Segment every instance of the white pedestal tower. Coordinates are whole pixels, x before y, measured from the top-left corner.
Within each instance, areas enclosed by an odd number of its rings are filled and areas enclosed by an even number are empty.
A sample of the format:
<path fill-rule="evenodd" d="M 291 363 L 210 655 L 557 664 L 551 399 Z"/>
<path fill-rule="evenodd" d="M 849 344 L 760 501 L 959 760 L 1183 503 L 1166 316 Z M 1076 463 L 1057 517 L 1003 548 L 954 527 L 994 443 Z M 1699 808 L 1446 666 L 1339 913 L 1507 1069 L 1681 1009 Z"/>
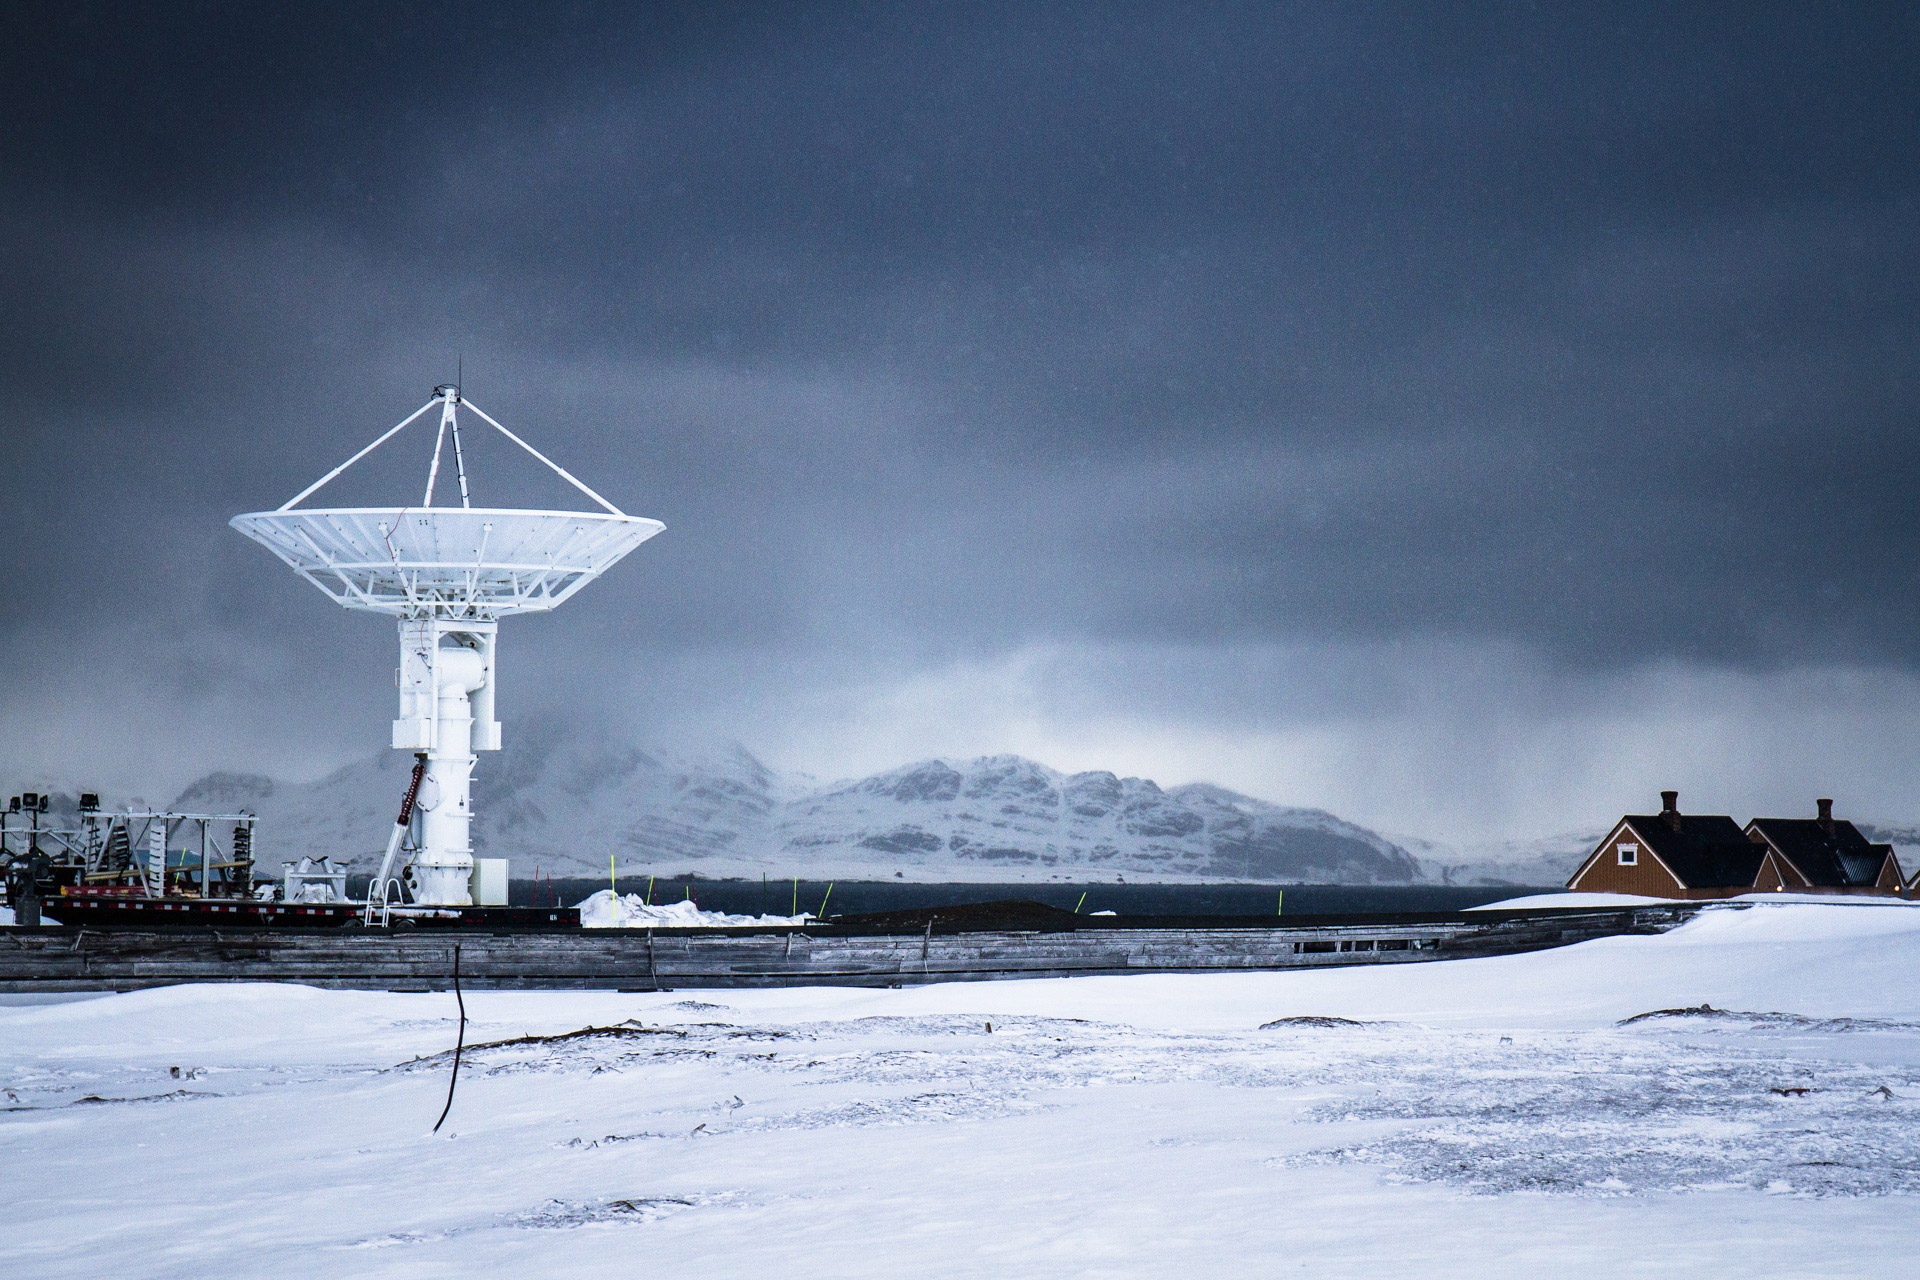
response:
<path fill-rule="evenodd" d="M 279 509 L 235 516 L 230 525 L 265 546 L 345 608 L 389 614 L 400 621 L 399 713 L 392 730 L 391 747 L 426 756 L 426 771 L 415 806 L 421 811 L 421 836 L 411 867 L 415 901 L 429 905 L 468 906 L 472 864 L 470 780 L 477 752 L 501 748 L 495 709 L 495 645 L 499 617 L 553 609 L 664 526 L 659 521 L 626 515 L 446 385 L 414 413 Z M 604 509 L 587 512 L 470 507 L 457 411 L 463 407 L 496 429 Z M 422 503 L 417 507 L 311 509 L 297 505 L 438 404 L 442 410 Z M 451 441 L 462 505 L 435 508 L 433 498 L 444 446 Z"/>

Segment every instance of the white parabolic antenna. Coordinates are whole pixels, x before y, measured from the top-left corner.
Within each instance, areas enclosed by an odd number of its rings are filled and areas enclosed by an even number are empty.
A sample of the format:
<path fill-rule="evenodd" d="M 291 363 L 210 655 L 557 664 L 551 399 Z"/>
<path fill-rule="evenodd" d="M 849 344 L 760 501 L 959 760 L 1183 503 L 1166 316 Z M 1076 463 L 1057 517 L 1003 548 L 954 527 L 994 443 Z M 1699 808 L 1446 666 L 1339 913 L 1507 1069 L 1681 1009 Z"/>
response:
<path fill-rule="evenodd" d="M 411 863 L 415 901 L 431 905 L 469 905 L 472 865 L 470 781 L 475 751 L 500 749 L 500 728 L 495 715 L 495 645 L 498 618 L 553 609 L 665 526 L 656 520 L 627 515 L 460 395 L 457 385 L 443 385 L 425 405 L 278 509 L 235 516 L 230 525 L 263 545 L 343 607 L 395 616 L 400 631 L 399 718 L 393 722 L 392 747 L 427 757 L 417 803 L 421 811 L 420 845 Z M 507 437 L 603 509 L 595 512 L 470 507 L 458 411 L 464 408 Z M 306 509 L 298 505 L 437 405 L 442 409 L 423 499 L 417 507 Z M 433 506 L 442 459 L 449 445 L 461 497 L 459 507 Z M 385 864 L 374 892 L 385 897 Z"/>

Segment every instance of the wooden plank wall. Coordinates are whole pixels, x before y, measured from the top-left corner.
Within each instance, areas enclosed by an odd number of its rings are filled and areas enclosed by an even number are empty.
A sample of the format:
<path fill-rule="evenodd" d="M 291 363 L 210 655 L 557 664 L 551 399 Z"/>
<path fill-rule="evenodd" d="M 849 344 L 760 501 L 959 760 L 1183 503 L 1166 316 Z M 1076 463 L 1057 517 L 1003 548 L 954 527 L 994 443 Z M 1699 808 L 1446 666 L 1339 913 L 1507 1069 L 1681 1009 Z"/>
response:
<path fill-rule="evenodd" d="M 461 947 L 462 983 L 469 989 L 600 989 L 639 990 L 817 985 L 890 986 L 1027 977 L 1292 969 L 1338 965 L 1406 963 L 1537 950 L 1602 936 L 1665 931 L 1699 908 L 1664 907 L 1454 923 L 1331 927 L 1107 928 L 1054 932 L 993 932 L 911 935 L 859 935 L 807 930 L 731 933 L 685 930 L 590 930 L 563 933 L 448 931 L 137 929 L 0 929 L 0 992 L 127 990 L 189 982 L 270 980 L 346 989 L 441 990 L 450 987 L 454 945 Z"/>

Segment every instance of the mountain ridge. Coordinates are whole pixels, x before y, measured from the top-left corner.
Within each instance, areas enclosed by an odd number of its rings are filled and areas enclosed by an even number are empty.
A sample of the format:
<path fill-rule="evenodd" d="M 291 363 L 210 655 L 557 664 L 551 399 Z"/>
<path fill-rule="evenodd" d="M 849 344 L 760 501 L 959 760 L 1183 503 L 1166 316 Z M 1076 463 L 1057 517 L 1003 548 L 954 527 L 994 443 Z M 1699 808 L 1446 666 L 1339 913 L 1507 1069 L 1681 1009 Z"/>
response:
<path fill-rule="evenodd" d="M 1204 781 L 1169 786 L 1104 770 L 1065 773 L 1017 755 L 929 758 L 870 775 L 822 784 L 802 775 L 781 775 L 737 743 L 673 748 L 639 746 L 611 734 L 534 721 L 514 725 L 513 750 L 482 758 L 474 783 L 476 854 L 509 857 L 515 875 L 604 876 L 610 855 L 623 874 L 1011 882 L 1080 881 L 1501 885 L 1561 883 L 1597 838 L 1580 834 L 1467 846 L 1382 834 L 1320 809 L 1273 804 Z M 210 772 L 181 790 L 171 809 L 258 813 L 262 874 L 275 874 L 279 862 L 323 853 L 369 871 L 383 847 L 412 763 L 404 752 L 380 752 L 305 783 L 227 769 Z"/>
<path fill-rule="evenodd" d="M 927 759 L 873 775 L 820 786 L 781 777 L 736 743 L 703 751 L 644 748 L 596 737 L 535 731 L 516 740 L 516 752 L 475 772 L 475 853 L 511 858 L 515 874 L 600 875 L 610 854 L 623 871 L 670 874 L 1015 881 L 1056 879 L 1182 882 L 1249 881 L 1385 884 L 1426 882 L 1421 862 L 1397 843 L 1323 810 L 1276 805 L 1202 782 L 1169 787 L 1099 769 L 1068 774 L 1016 755 Z M 411 762 L 392 751 L 344 767 L 312 783 L 287 783 L 262 775 L 217 770 L 186 787 L 174 807 L 259 812 L 261 851 L 269 861 L 324 853 L 365 870 L 382 847 Z"/>

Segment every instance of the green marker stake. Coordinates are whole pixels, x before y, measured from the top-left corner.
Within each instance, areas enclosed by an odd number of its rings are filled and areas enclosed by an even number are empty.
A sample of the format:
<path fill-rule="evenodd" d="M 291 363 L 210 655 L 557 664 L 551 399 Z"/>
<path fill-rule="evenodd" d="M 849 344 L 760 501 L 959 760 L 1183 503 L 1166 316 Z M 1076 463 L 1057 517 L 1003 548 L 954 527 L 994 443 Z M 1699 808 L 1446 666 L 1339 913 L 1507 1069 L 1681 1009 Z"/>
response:
<path fill-rule="evenodd" d="M 654 875 L 650 874 L 647 892 L 646 901 L 649 906 L 652 905 L 654 889 Z"/>
<path fill-rule="evenodd" d="M 825 920 L 825 909 L 827 901 L 830 897 L 834 883 L 830 882 L 828 889 L 823 897 L 821 907 L 817 918 Z"/>
<path fill-rule="evenodd" d="M 612 898 L 613 923 L 617 927 L 619 923 L 620 904 L 617 888 L 617 872 L 615 866 L 615 855 L 610 854 L 610 886 Z"/>
<path fill-rule="evenodd" d="M 1075 915 L 1079 913 L 1087 895 L 1088 894 L 1084 890 L 1074 910 Z"/>
<path fill-rule="evenodd" d="M 793 891 L 792 908 L 790 912 L 791 916 L 798 916 L 797 899 L 797 876 L 793 881 Z"/>
<path fill-rule="evenodd" d="M 1276 907 L 1276 916 L 1283 914 L 1283 905 L 1284 891 L 1280 890 L 1277 894 Z"/>

